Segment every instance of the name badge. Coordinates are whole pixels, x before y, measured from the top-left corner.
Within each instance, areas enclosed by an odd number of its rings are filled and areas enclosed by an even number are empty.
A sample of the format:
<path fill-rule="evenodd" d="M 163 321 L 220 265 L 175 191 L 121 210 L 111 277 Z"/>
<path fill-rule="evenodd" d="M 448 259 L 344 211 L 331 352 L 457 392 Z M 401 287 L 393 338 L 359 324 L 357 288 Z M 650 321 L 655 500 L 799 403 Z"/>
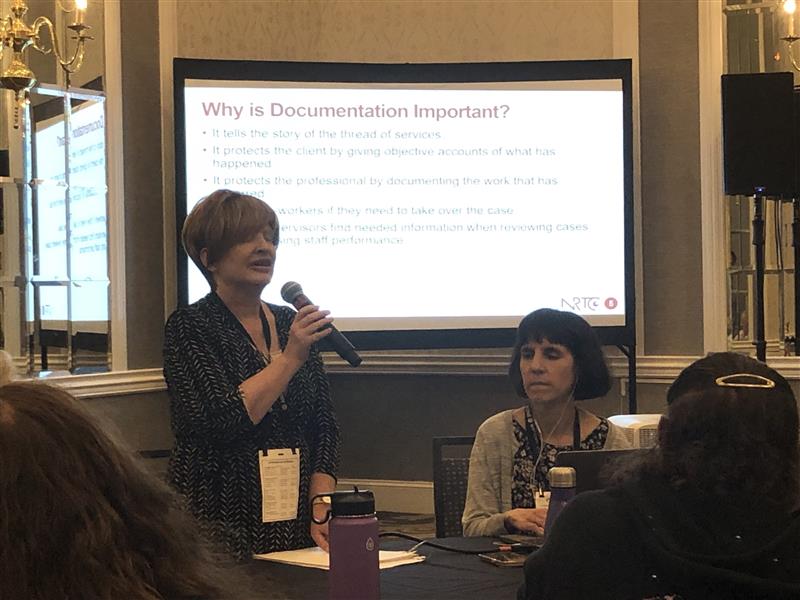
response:
<path fill-rule="evenodd" d="M 297 512 L 300 478 L 300 448 L 286 449 L 268 449 L 266 454 L 259 450 L 259 463 L 262 498 L 262 522 L 267 523 L 286 520 L 293 520 L 297 518 Z"/>
<path fill-rule="evenodd" d="M 542 508 L 547 509 L 549 506 L 551 491 L 545 491 L 540 494 L 537 490 L 534 493 L 535 504 L 535 508 Z"/>

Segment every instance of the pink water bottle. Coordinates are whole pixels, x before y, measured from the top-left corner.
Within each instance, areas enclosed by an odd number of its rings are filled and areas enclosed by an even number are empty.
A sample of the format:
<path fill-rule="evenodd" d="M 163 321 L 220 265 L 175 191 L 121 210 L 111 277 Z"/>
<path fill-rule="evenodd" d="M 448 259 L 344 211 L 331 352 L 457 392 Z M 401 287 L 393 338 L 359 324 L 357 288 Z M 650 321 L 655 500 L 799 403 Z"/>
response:
<path fill-rule="evenodd" d="M 316 522 L 321 524 L 329 519 L 329 543 L 330 559 L 329 582 L 329 600 L 380 600 L 379 553 L 379 532 L 373 493 L 368 490 L 359 490 L 354 486 L 354 491 L 338 492 L 320 495 L 331 497 L 331 508 L 325 520 Z"/>

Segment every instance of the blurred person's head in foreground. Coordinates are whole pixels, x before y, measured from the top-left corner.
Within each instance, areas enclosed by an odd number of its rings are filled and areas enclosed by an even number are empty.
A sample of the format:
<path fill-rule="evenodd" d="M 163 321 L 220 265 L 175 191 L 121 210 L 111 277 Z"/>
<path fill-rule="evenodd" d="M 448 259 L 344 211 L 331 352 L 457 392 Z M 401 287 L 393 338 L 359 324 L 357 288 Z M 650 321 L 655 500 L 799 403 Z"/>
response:
<path fill-rule="evenodd" d="M 675 487 L 691 486 L 718 496 L 752 494 L 782 509 L 790 510 L 797 507 L 800 496 L 800 464 L 798 440 L 798 409 L 795 397 L 787 381 L 777 372 L 765 364 L 746 356 L 729 352 L 720 352 L 702 358 L 684 369 L 670 387 L 667 395 L 668 409 L 659 426 L 658 461 L 655 468 Z"/>
<path fill-rule="evenodd" d="M 84 600 L 222 598 L 226 572 L 207 548 L 194 521 L 182 511 L 177 497 L 168 486 L 142 467 L 136 457 L 118 447 L 69 393 L 49 385 L 19 382 L 0 386 L 0 583 L 0 598 L 36 600 L 71 598 Z"/>

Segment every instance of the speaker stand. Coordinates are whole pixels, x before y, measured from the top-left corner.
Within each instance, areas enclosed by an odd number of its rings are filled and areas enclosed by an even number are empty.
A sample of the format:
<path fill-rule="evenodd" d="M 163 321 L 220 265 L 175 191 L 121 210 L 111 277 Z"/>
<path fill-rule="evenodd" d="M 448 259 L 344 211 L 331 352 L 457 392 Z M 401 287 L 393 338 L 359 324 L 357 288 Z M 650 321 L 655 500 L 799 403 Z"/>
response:
<path fill-rule="evenodd" d="M 795 325 L 794 344 L 794 354 L 800 357 L 800 199 L 794 197 L 793 202 L 793 221 L 792 225 L 794 266 L 793 270 L 794 292 L 794 321 Z"/>
<path fill-rule="evenodd" d="M 637 385 L 636 366 L 636 344 L 633 342 L 627 345 L 623 344 L 617 344 L 617 348 L 628 358 L 628 364 L 628 414 L 637 414 L 638 410 L 636 389 Z"/>
<path fill-rule="evenodd" d="M 764 305 L 765 246 L 763 206 L 765 197 L 757 193 L 754 197 L 754 217 L 752 222 L 753 232 L 753 239 L 752 243 L 755 247 L 755 276 L 756 274 L 754 308 L 755 312 L 754 345 L 756 349 L 756 356 L 759 361 L 766 362 L 765 318 Z"/>

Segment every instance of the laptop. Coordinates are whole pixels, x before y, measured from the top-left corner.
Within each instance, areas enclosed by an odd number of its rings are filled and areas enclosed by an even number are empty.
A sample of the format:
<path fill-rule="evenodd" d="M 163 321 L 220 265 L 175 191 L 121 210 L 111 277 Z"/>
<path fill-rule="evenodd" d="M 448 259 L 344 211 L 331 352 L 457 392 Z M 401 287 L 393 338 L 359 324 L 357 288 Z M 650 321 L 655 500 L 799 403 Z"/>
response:
<path fill-rule="evenodd" d="M 600 489 L 608 487 L 608 479 L 613 473 L 619 463 L 623 463 L 628 460 L 637 458 L 650 451 L 646 449 L 619 449 L 617 450 L 598 450 L 564 451 L 557 454 L 555 466 L 560 467 L 573 467 L 576 472 L 576 493 Z"/>
<path fill-rule="evenodd" d="M 647 449 L 620 449 L 616 450 L 598 450 L 562 451 L 557 455 L 555 466 L 570 467 L 574 468 L 576 472 L 576 493 L 600 489 L 608 487 L 608 477 L 612 474 L 619 463 L 629 459 L 637 458 L 650 450 Z M 521 552 L 529 552 L 538 548 L 544 543 L 544 537 L 519 534 L 505 534 L 497 537 L 503 541 L 514 545 L 515 550 L 519 547 Z"/>

